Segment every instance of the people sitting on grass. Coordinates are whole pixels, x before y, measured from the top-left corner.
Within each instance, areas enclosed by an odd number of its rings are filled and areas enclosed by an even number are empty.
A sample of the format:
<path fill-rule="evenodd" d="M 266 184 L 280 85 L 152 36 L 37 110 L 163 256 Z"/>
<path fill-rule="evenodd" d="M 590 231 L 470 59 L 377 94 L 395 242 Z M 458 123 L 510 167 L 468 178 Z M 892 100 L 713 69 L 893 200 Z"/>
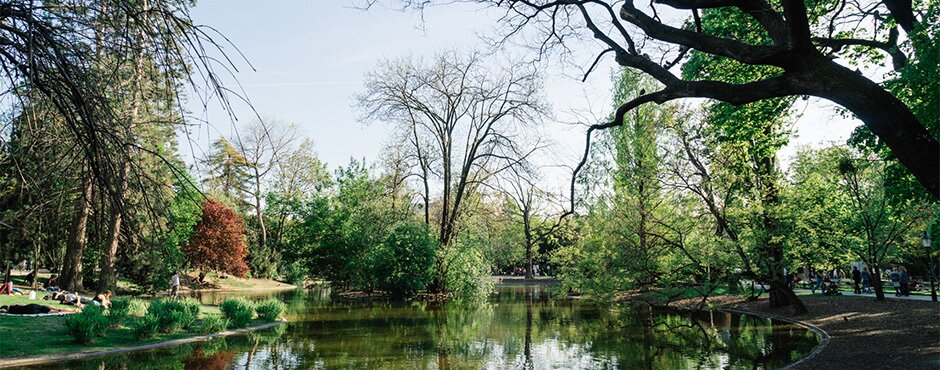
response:
<path fill-rule="evenodd" d="M 110 298 L 112 294 L 110 290 L 98 294 L 94 297 L 93 301 L 98 303 L 101 305 L 105 308 L 110 308 L 111 305 Z"/>
<path fill-rule="evenodd" d="M 56 292 L 60 290 L 58 286 L 58 275 L 52 275 L 43 285 L 44 290 L 52 292 Z"/>

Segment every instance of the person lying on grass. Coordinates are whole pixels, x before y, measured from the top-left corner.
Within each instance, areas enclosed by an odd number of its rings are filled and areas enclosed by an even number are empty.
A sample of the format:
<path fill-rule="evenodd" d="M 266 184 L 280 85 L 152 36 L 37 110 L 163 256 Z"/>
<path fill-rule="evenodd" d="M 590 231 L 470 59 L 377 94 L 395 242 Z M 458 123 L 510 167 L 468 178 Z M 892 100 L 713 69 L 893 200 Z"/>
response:
<path fill-rule="evenodd" d="M 17 304 L 6 306 L 0 306 L 0 313 L 4 313 L 21 315 L 44 314 L 68 312 L 76 312 L 79 310 L 63 309 L 58 309 L 43 305 L 31 303 L 29 304 Z"/>

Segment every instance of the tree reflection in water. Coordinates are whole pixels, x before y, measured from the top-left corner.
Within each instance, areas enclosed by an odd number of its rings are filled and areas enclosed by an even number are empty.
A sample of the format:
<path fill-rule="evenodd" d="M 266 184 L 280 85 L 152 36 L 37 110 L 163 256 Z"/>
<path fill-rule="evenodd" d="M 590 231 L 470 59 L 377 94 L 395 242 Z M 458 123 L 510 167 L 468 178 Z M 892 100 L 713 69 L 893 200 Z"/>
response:
<path fill-rule="evenodd" d="M 573 369 L 776 368 L 810 352 L 818 341 L 815 335 L 802 327 L 773 322 L 769 319 L 718 312 L 682 312 L 627 305 L 603 306 L 567 298 L 544 287 L 502 287 L 488 304 L 472 307 L 426 303 L 357 302 L 353 303 L 331 302 L 323 291 L 281 293 L 289 307 L 288 324 L 275 329 L 201 344 L 51 366 L 45 368 L 79 368 L 138 369 L 157 368 L 202 369 L 228 368 L 245 369 L 341 368 L 430 369 L 525 369 L 566 368 Z"/>

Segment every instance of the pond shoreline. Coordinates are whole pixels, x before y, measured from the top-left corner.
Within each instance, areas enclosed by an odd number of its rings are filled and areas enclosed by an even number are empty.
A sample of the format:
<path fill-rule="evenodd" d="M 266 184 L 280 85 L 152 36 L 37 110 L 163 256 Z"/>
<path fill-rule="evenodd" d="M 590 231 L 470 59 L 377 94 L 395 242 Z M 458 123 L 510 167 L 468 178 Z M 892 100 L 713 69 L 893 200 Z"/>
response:
<path fill-rule="evenodd" d="M 272 328 L 287 322 L 283 319 L 281 320 L 239 329 L 229 330 L 215 334 L 201 335 L 133 346 L 120 347 L 103 350 L 86 351 L 26 357 L 10 358 L 5 358 L 0 361 L 0 369 L 44 364 L 108 356 L 125 353 L 157 349 L 191 343 L 202 342 L 234 335 L 238 335 Z"/>
<path fill-rule="evenodd" d="M 829 337 L 828 343 L 814 355 L 809 355 L 784 368 L 789 369 L 850 368 L 880 368 L 935 369 L 940 368 L 940 325 L 937 319 L 940 315 L 940 304 L 927 301 L 891 301 L 879 302 L 869 298 L 801 296 L 809 312 L 802 315 L 793 315 L 789 308 L 770 308 L 766 299 L 750 302 L 734 302 L 721 305 L 718 310 L 744 310 L 766 316 L 798 321 L 825 331 Z"/>

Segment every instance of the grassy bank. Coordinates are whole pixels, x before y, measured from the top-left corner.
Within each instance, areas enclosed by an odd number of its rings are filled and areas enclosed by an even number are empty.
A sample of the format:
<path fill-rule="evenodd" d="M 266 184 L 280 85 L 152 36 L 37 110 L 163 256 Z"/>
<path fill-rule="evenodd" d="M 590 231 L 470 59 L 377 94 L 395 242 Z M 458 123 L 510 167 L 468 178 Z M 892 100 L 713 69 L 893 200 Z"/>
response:
<path fill-rule="evenodd" d="M 136 334 L 133 328 L 154 318 L 153 307 L 148 311 L 143 300 L 131 305 L 130 314 L 121 325 L 111 325 L 104 330 L 104 334 L 96 338 L 89 344 L 79 344 L 69 331 L 66 322 L 70 319 L 64 316 L 44 316 L 38 317 L 0 316 L 0 359 L 95 351 L 156 343 L 170 340 L 217 333 L 229 329 L 251 326 L 273 321 L 283 312 L 284 304 L 275 304 L 280 310 L 270 308 L 270 301 L 267 306 L 260 304 L 254 305 L 238 299 L 246 304 L 241 312 L 224 314 L 218 306 L 200 305 L 196 318 L 191 325 L 175 330 L 167 330 L 159 329 L 150 336 L 141 337 Z M 11 302 L 22 297 L 9 297 L 3 296 L 0 301 Z M 212 326 L 212 322 L 223 321 L 229 323 L 227 329 L 225 324 Z M 239 316 L 245 319 L 240 324 L 232 325 Z M 252 318 L 255 314 L 259 315 L 257 319 Z"/>

